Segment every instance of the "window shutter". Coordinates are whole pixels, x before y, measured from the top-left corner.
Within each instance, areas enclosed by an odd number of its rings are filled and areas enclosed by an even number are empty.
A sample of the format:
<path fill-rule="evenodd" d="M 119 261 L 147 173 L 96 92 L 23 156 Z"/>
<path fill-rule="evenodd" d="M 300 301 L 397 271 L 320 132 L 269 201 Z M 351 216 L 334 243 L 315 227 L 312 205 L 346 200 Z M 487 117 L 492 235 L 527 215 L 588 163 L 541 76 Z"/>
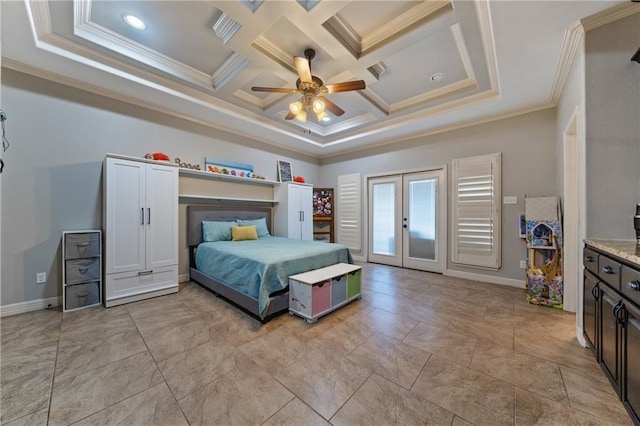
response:
<path fill-rule="evenodd" d="M 453 262 L 464 265 L 497 270 L 501 265 L 501 201 L 501 153 L 460 159 L 453 161 Z"/>
<path fill-rule="evenodd" d="M 338 176 L 337 201 L 337 242 L 342 244 L 354 251 L 361 251 L 361 176 L 358 172 L 357 174 Z"/>

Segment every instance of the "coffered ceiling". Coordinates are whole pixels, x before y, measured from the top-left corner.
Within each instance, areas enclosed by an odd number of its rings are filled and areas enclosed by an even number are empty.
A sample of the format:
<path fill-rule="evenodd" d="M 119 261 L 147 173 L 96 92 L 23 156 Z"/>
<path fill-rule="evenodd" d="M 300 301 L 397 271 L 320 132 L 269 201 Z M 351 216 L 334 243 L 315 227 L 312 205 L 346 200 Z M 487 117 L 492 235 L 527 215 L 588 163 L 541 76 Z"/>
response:
<path fill-rule="evenodd" d="M 325 157 L 502 117 L 555 105 L 582 30 L 578 20 L 605 10 L 612 16 L 631 13 L 636 5 L 614 1 L 440 1 L 231 0 L 223 1 L 54 1 L 2 2 L 3 66 L 16 69 L 255 139 L 319 157 Z M 365 80 L 366 90 L 326 95 L 346 112 L 340 118 L 330 113 L 330 121 L 309 120 L 305 123 L 284 119 L 290 103 L 298 100 L 299 94 L 252 92 L 251 86 L 294 88 L 297 75 L 292 56 L 302 56 L 307 47 L 316 50 L 311 72 L 329 84 L 353 80 Z M 145 30 L 132 29 L 122 18 L 131 13 L 145 22 Z"/>

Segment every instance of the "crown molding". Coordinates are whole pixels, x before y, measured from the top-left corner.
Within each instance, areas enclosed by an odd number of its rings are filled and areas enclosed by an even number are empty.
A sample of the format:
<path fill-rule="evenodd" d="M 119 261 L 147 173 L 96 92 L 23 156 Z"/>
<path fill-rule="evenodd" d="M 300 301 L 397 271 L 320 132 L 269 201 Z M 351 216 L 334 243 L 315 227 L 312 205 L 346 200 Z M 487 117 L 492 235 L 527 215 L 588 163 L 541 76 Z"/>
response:
<path fill-rule="evenodd" d="M 195 85 L 209 88 L 213 86 L 213 80 L 211 76 L 205 73 L 127 38 L 90 20 L 91 0 L 74 0 L 74 35 L 137 61 Z M 27 0 L 38 4 L 38 0 Z"/>
<path fill-rule="evenodd" d="M 362 52 L 362 41 L 360 36 L 339 12 L 335 14 L 321 25 L 334 36 L 354 57 L 359 58 Z"/>
<path fill-rule="evenodd" d="M 380 47 L 412 29 L 417 24 L 433 18 L 438 15 L 453 10 L 453 5 L 451 1 L 436 1 L 428 0 L 422 2 L 384 24 L 369 34 L 362 37 L 361 44 L 361 56 L 368 54 Z"/>
<path fill-rule="evenodd" d="M 364 89 L 356 92 L 369 102 L 375 107 L 379 110 L 386 115 L 389 115 L 390 105 L 378 95 L 371 89 L 368 87 Z"/>
<path fill-rule="evenodd" d="M 329 160 L 336 157 L 381 147 L 398 144 L 421 138 L 435 135 L 474 126 L 501 120 L 539 111 L 550 108 L 554 108 L 556 105 L 546 102 L 541 104 L 529 106 L 521 109 L 504 113 L 488 115 L 477 119 L 473 119 L 450 125 L 443 126 L 422 132 L 418 132 L 404 137 L 385 141 L 375 144 L 370 144 L 363 147 L 358 147 L 341 151 L 338 153 L 318 156 L 322 160 Z M 328 143 L 326 146 L 330 146 Z"/>
<path fill-rule="evenodd" d="M 217 91 L 221 88 L 250 63 L 249 59 L 248 59 L 236 52 L 233 52 L 231 56 L 218 68 L 212 76 L 212 83 L 213 89 Z"/>
<path fill-rule="evenodd" d="M 264 103 L 262 99 L 247 92 L 241 89 L 234 91 L 232 96 L 257 108 L 264 109 L 265 107 Z"/>
<path fill-rule="evenodd" d="M 475 81 L 476 79 L 471 59 L 469 54 L 461 27 L 458 22 L 450 27 L 460 58 L 468 78 Z"/>
<path fill-rule="evenodd" d="M 384 62 L 382 61 L 381 61 L 377 63 L 367 68 L 367 70 L 377 79 L 375 80 L 380 80 L 380 78 L 388 69 L 388 68 Z"/>
<path fill-rule="evenodd" d="M 297 75 L 297 71 L 293 65 L 292 59 L 293 55 L 287 52 L 261 34 L 252 42 L 251 46 L 279 64 L 289 71 Z"/>
<path fill-rule="evenodd" d="M 233 37 L 242 26 L 239 22 L 225 12 L 221 12 L 219 17 L 211 27 L 214 32 L 219 39 L 225 44 Z"/>
<path fill-rule="evenodd" d="M 485 56 L 487 68 L 490 79 L 491 88 L 499 93 L 500 91 L 500 84 L 494 35 L 489 0 L 475 0 L 474 3 L 478 20 Z"/>
<path fill-rule="evenodd" d="M 628 3 L 622 3 L 585 18 L 575 23 L 566 30 L 562 44 L 560 57 L 551 90 L 549 95 L 548 102 L 554 105 L 558 104 L 581 42 L 586 32 L 627 17 L 640 12 L 640 4 Z"/>
<path fill-rule="evenodd" d="M 389 110 L 389 115 L 403 110 L 441 99 L 445 97 L 454 95 L 478 87 L 475 80 L 467 78 L 468 79 L 461 80 L 416 96 L 391 104 Z"/>
<path fill-rule="evenodd" d="M 561 49 L 560 57 L 556 71 L 550 94 L 548 98 L 548 102 L 554 105 L 558 104 L 567 79 L 573 64 L 577 52 L 584 34 L 584 29 L 582 23 L 578 22 L 566 30 Z"/>
<path fill-rule="evenodd" d="M 640 3 L 625 2 L 614 6 L 600 12 L 584 18 L 580 20 L 585 32 L 590 31 L 597 28 L 640 12 Z"/>
<path fill-rule="evenodd" d="M 31 27 L 34 38 L 36 41 L 45 36 L 53 32 L 49 5 L 49 1 L 27 0 L 25 2 L 27 12 L 29 19 L 33 24 Z"/>

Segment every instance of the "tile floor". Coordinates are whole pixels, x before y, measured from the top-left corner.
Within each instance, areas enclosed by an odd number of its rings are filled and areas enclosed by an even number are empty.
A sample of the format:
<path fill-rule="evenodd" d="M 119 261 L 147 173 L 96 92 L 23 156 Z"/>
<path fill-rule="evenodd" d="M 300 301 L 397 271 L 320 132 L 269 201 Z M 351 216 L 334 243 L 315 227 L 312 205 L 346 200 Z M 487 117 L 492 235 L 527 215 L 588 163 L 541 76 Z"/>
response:
<path fill-rule="evenodd" d="M 263 325 L 195 284 L 182 284 L 180 293 L 108 309 L 94 308 L 65 314 L 55 311 L 40 311 L 1 319 L 1 423 L 9 425 L 109 425 L 217 425 L 387 425 L 391 424 L 482 425 L 507 425 L 632 424 L 590 352 L 579 346 L 575 338 L 575 315 L 527 304 L 522 290 L 371 264 L 363 264 L 363 298 L 311 324 L 285 314 Z"/>

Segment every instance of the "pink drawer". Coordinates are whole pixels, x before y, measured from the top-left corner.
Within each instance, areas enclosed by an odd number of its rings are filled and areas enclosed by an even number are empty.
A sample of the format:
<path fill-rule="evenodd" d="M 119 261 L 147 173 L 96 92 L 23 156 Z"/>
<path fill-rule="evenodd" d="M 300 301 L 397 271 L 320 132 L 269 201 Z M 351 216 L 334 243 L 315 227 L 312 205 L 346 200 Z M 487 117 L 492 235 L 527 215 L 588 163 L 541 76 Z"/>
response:
<path fill-rule="evenodd" d="M 326 281 L 318 284 L 314 284 L 312 288 L 312 316 L 314 316 L 328 310 L 331 305 L 331 280 Z"/>

